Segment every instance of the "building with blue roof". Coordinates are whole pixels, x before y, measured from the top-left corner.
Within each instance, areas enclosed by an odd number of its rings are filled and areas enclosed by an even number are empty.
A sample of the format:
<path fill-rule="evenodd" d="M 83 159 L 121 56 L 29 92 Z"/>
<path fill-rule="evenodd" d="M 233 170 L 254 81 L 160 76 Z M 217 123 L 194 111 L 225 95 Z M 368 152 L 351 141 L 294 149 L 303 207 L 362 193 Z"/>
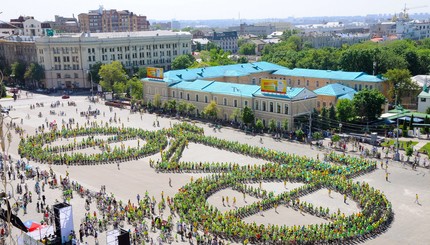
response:
<path fill-rule="evenodd" d="M 165 77 L 164 79 L 158 79 L 146 78 L 142 80 L 144 84 L 144 100 L 154 102 L 154 98 L 158 95 L 163 102 L 169 100 L 176 100 L 178 104 L 179 102 L 193 103 L 196 107 L 195 114 L 200 115 L 208 104 L 214 101 L 219 109 L 219 113 L 218 118 L 226 120 L 231 120 L 231 116 L 235 114 L 235 110 L 241 110 L 246 107 L 251 108 L 254 112 L 256 119 L 261 119 L 266 126 L 271 119 L 274 119 L 279 129 L 286 119 L 291 129 L 295 128 L 294 123 L 294 119 L 301 116 L 310 114 L 316 106 L 317 95 L 306 88 L 300 88 L 286 87 L 286 94 L 262 92 L 260 85 L 245 84 L 197 79 L 193 81 L 181 80 L 183 81 L 171 81 Z"/>
<path fill-rule="evenodd" d="M 299 68 L 291 69 L 285 68 L 273 72 L 269 78 L 274 79 L 278 79 L 287 81 L 288 86 L 301 87 L 305 87 L 311 90 L 316 90 L 329 84 L 338 83 L 353 89 L 356 91 L 360 91 L 363 89 L 376 89 L 386 95 L 387 86 L 385 86 L 385 81 L 382 77 L 370 75 L 363 72 L 358 72 L 336 71 L 327 70 L 305 69 Z"/>
<path fill-rule="evenodd" d="M 228 120 L 236 109 L 242 110 L 245 106 L 253 109 L 257 119 L 262 119 L 264 123 L 274 119 L 279 126 L 286 118 L 291 128 L 294 128 L 294 119 L 301 116 L 310 114 L 314 108 L 320 108 L 334 104 L 340 98 L 353 98 L 354 93 L 363 89 L 376 89 L 384 93 L 384 79 L 361 72 L 351 72 L 295 68 L 291 69 L 275 64 L 264 61 L 260 62 L 177 70 L 166 71 L 162 79 L 143 79 L 144 85 L 144 97 L 146 101 L 152 101 L 155 95 L 160 95 L 162 101 L 174 99 L 196 105 L 196 113 L 200 114 L 210 101 L 215 101 L 220 109 L 219 118 Z M 262 79 L 272 79 L 278 83 L 284 84 L 287 89 L 285 93 L 269 93 L 261 91 L 260 87 Z"/>
<path fill-rule="evenodd" d="M 348 99 L 352 100 L 353 97 L 356 92 L 354 89 L 348 87 L 341 84 L 336 83 L 334 84 L 329 84 L 325 86 L 315 90 L 314 91 L 318 96 L 316 110 L 320 110 L 325 107 L 331 107 L 332 105 L 336 105 L 338 99 Z"/>

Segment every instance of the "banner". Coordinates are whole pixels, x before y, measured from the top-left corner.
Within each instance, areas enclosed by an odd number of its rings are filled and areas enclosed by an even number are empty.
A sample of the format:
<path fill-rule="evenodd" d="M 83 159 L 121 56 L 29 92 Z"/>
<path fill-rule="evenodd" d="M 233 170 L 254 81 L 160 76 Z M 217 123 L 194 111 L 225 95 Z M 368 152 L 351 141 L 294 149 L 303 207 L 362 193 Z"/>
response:
<path fill-rule="evenodd" d="M 163 79 L 163 68 L 147 67 L 147 77 L 150 78 L 154 78 Z"/>
<path fill-rule="evenodd" d="M 286 81 L 281 80 L 269 79 L 261 79 L 261 90 L 262 92 L 281 93 L 285 95 L 287 86 Z"/>

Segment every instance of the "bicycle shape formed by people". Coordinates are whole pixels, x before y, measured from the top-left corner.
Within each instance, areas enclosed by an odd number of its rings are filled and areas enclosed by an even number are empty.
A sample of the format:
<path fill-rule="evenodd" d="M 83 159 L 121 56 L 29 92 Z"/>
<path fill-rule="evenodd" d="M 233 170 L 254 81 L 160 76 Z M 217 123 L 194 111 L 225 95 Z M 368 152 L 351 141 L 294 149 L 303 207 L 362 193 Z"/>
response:
<path fill-rule="evenodd" d="M 244 243 L 283 243 L 346 242 L 356 240 L 363 240 L 377 235 L 387 229 L 393 219 L 393 214 L 391 204 L 382 192 L 371 187 L 366 183 L 354 182 L 351 178 L 373 171 L 376 167 L 376 162 L 371 160 L 330 153 L 325 156 L 323 161 L 226 140 L 203 135 L 203 129 L 188 123 L 175 124 L 171 129 L 152 132 L 139 129 L 105 127 L 79 128 L 46 133 L 22 139 L 19 148 L 22 156 L 41 161 L 53 161 L 58 164 L 70 163 L 85 164 L 94 164 L 130 160 L 161 151 L 162 159 L 152 166 L 158 171 L 174 173 L 193 172 L 214 173 L 207 177 L 194 180 L 180 189 L 174 198 L 173 209 L 185 222 L 198 225 L 199 230 L 224 238 Z M 56 148 L 42 147 L 47 142 L 51 142 L 62 137 L 68 138 L 85 135 L 89 136 L 114 134 L 123 140 L 139 138 L 145 140 L 145 146 L 151 146 L 142 151 L 140 146 L 133 148 L 104 151 L 102 158 L 96 154 L 89 155 L 74 153 L 67 155 Z M 261 165 L 240 165 L 236 163 L 179 162 L 181 156 L 189 141 L 261 159 L 269 163 Z M 303 226 L 257 225 L 253 223 L 246 223 L 243 219 L 269 209 L 277 208 L 281 204 L 326 219 L 328 223 Z M 315 206 L 311 203 L 303 202 L 300 198 L 323 188 L 326 188 L 340 193 L 356 202 L 361 210 L 348 216 L 339 212 L 331 212 L 328 208 Z M 227 188 L 232 188 L 240 192 L 256 197 L 259 201 L 223 213 L 206 201 L 212 194 Z M 305 185 L 277 195 L 259 188 L 250 187 L 249 183 L 276 181 L 301 182 Z M 84 142 L 76 143 L 65 148 L 79 149 L 112 143 L 115 139 L 105 141 L 101 140 L 88 139 Z M 168 149 L 166 149 L 168 136 L 171 138 Z"/>

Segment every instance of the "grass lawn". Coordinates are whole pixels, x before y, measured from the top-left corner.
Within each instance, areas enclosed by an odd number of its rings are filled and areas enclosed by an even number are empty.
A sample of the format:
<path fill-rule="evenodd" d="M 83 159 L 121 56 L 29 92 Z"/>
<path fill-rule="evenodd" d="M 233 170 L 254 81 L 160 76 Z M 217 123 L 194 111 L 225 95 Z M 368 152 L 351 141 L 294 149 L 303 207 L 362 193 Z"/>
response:
<path fill-rule="evenodd" d="M 399 149 L 401 149 L 405 150 L 409 144 L 412 147 L 419 143 L 416 141 L 399 141 Z M 391 140 L 383 142 L 381 145 L 381 146 L 388 147 L 392 145 L 396 145 L 396 141 L 395 139 L 391 139 Z M 429 144 L 429 148 L 430 150 L 430 146 Z"/>
<path fill-rule="evenodd" d="M 428 154 L 429 151 L 430 153 L 430 143 L 428 143 L 425 145 L 420 149 L 419 148 L 419 152 L 424 152 L 422 153 Z"/>

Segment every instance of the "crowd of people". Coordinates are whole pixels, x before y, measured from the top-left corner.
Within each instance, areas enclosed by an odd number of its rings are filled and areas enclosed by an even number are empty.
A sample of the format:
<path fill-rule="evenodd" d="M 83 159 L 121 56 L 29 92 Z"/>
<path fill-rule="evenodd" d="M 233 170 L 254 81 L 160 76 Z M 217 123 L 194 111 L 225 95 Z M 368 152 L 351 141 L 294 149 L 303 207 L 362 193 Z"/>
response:
<path fill-rule="evenodd" d="M 176 124 L 168 129 L 153 131 L 121 127 L 114 127 L 95 122 L 89 123 L 80 126 L 68 127 L 21 138 L 18 150 L 22 157 L 39 162 L 51 164 L 73 164 L 77 165 L 110 163 L 126 161 L 161 152 L 162 159 L 152 166 L 158 171 L 173 172 L 202 172 L 215 173 L 208 177 L 195 180 L 185 186 L 173 197 L 165 197 L 162 192 L 160 202 L 146 193 L 143 198 L 138 197 L 136 205 L 130 201 L 124 203 L 102 189 L 98 193 L 87 190 L 67 177 L 58 180 L 54 173 L 37 172 L 38 186 L 34 188 L 39 196 L 46 184 L 55 189 L 60 182 L 65 202 L 69 202 L 75 192 L 85 199 L 87 211 L 79 229 L 79 239 L 91 235 L 97 239 L 98 233 L 106 231 L 108 226 L 123 227 L 125 223 L 134 227 L 132 233 L 132 241 L 137 242 L 143 239 L 152 243 L 149 232 L 159 229 L 161 241 L 179 240 L 171 233 L 174 227 L 182 240 L 194 238 L 203 243 L 222 243 L 221 239 L 233 240 L 244 243 L 257 242 L 277 243 L 292 242 L 306 243 L 311 242 L 332 242 L 364 238 L 381 232 L 391 222 L 392 216 L 391 204 L 381 192 L 364 183 L 355 183 L 349 178 L 374 170 L 377 162 L 362 158 L 352 157 L 332 152 L 325 154 L 323 160 L 309 158 L 203 135 L 203 129 L 192 124 L 186 123 Z M 320 225 L 296 226 L 258 225 L 255 223 L 244 223 L 244 218 L 271 208 L 277 208 L 279 204 L 326 218 L 329 222 Z M 180 162 L 180 158 L 189 141 L 261 159 L 272 163 L 258 165 L 229 163 L 187 162 Z M 357 213 L 347 216 L 339 211 L 331 211 L 327 208 L 300 201 L 300 197 L 325 187 L 340 193 L 356 201 L 361 210 Z M 258 197 L 263 200 L 224 213 L 208 203 L 206 198 L 227 186 L 245 194 Z M 260 183 L 268 181 L 278 181 L 301 182 L 306 184 L 277 196 L 260 188 L 250 188 L 248 183 Z M 45 222 L 49 222 L 51 211 L 44 201 L 37 204 L 40 213 L 47 213 L 47 218 Z M 135 139 L 146 143 L 135 147 L 127 147 L 121 142 Z M 87 148 L 99 148 L 103 153 L 84 154 L 77 151 Z M 66 139 L 66 143 L 55 147 L 48 143 Z M 31 201 L 31 195 L 25 186 L 25 202 Z M 173 218 L 177 213 L 182 221 L 174 225 Z M 96 203 L 97 211 L 91 212 L 89 207 L 92 202 Z M 120 146 L 110 147 L 111 143 L 121 143 Z M 108 136 L 105 140 L 97 136 Z M 77 138 L 82 136 L 83 140 L 78 142 Z M 24 210 L 24 205 L 18 205 Z"/>

